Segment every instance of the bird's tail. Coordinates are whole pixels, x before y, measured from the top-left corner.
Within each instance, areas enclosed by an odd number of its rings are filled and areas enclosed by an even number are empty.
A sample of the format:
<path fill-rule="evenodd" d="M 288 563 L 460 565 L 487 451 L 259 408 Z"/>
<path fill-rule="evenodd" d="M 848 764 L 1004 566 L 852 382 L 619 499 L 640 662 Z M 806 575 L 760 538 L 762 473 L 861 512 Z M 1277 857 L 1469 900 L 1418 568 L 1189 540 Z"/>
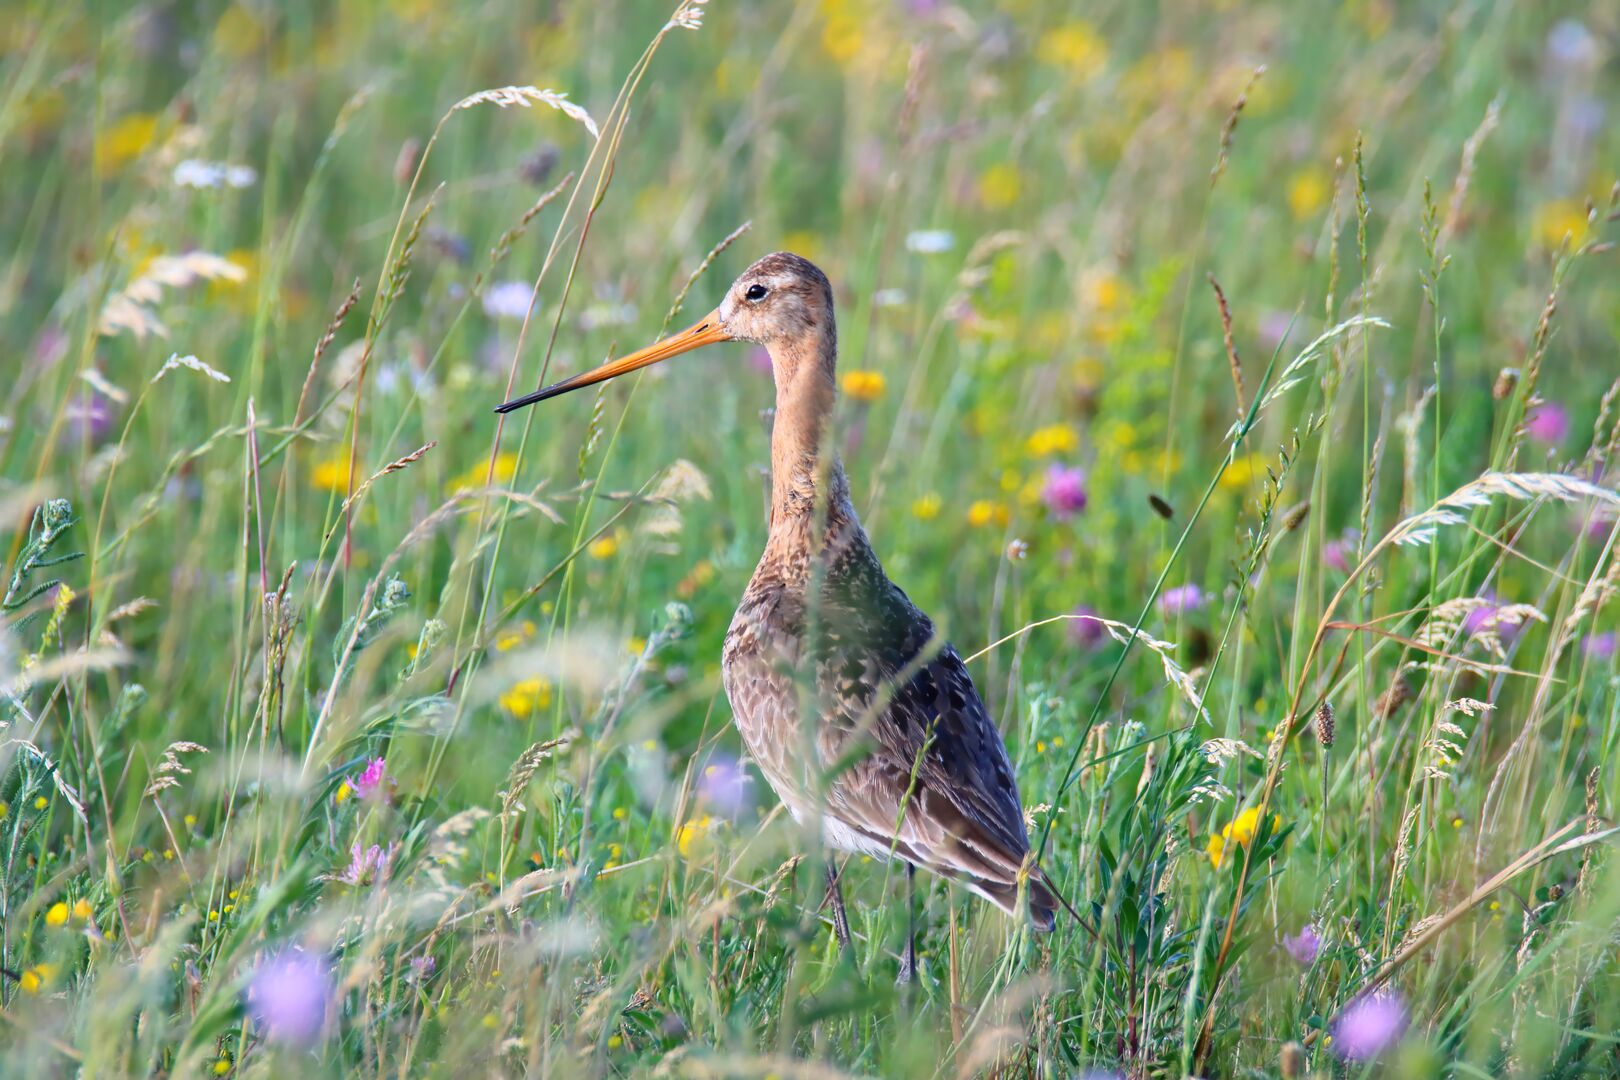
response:
<path fill-rule="evenodd" d="M 1021 885 L 1016 882 L 991 882 L 982 880 L 971 882 L 974 888 L 1010 915 L 1018 917 L 1026 913 L 1034 929 L 1040 933 L 1055 931 L 1057 913 L 1060 907 L 1085 926 L 1084 921 L 1077 910 L 1062 896 L 1040 868 L 1033 867 Z"/>

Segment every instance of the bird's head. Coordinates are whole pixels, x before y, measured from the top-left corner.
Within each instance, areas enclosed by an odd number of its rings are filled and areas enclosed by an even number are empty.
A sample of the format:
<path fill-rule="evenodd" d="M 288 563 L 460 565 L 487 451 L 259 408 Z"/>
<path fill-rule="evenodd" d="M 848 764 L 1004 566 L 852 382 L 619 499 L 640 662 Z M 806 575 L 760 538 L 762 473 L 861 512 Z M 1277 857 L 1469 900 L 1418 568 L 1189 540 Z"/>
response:
<path fill-rule="evenodd" d="M 497 407 L 496 412 L 505 413 L 645 367 L 710 344 L 733 340 L 757 343 L 773 350 L 806 340 L 825 341 L 830 347 L 834 334 L 833 296 L 827 277 L 814 264 L 797 255 L 780 251 L 758 260 L 733 282 L 720 305 L 696 325 L 659 342 Z"/>

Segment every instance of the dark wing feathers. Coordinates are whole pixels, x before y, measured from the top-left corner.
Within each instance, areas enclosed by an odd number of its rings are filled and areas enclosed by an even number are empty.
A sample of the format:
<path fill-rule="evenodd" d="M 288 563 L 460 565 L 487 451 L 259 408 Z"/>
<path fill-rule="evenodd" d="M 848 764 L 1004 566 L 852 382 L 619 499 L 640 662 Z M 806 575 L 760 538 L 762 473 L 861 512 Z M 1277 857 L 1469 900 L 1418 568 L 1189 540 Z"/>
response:
<path fill-rule="evenodd" d="M 894 841 L 900 856 L 941 873 L 962 877 L 1004 908 L 1013 909 L 1019 871 L 1028 852 L 1028 840 L 1014 774 L 1002 737 L 987 713 L 961 657 L 950 644 L 935 640 L 933 623 L 884 574 L 868 547 L 832 564 L 824 586 L 818 632 L 809 633 L 821 708 L 821 751 L 825 763 L 838 758 L 854 738 L 869 735 L 876 748 L 835 783 L 831 795 L 851 824 L 884 843 Z M 1030 882 L 1030 901 L 1037 924 L 1050 926 L 1055 904 L 1036 873 Z"/>

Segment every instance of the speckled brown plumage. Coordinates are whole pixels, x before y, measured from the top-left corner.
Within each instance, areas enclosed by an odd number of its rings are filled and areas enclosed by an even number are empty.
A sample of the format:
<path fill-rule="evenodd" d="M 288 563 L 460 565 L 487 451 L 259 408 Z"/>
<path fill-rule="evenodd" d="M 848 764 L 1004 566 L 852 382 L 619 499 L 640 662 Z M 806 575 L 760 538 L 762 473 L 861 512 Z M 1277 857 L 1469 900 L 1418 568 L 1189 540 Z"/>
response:
<path fill-rule="evenodd" d="M 1027 867 L 1028 841 L 1015 779 L 1002 738 L 985 710 L 962 660 L 950 645 L 937 638 L 932 623 L 885 574 L 853 509 L 841 463 L 821 446 L 834 396 L 835 334 L 830 290 L 822 273 L 797 255 L 768 255 L 739 278 L 720 314 L 756 282 L 768 282 L 767 301 L 791 288 L 792 309 L 767 320 L 786 332 L 756 335 L 771 353 L 777 384 L 777 413 L 772 439 L 772 508 L 766 549 L 727 633 L 723 655 L 724 684 L 740 734 L 766 778 L 797 820 L 820 824 L 827 842 L 837 849 L 904 861 L 958 881 L 1011 913 L 1017 913 L 1021 878 L 1026 882 L 1026 909 L 1037 928 L 1052 928 L 1057 901 L 1037 869 Z"/>
<path fill-rule="evenodd" d="M 1015 916 L 1026 912 L 1037 928 L 1052 929 L 1058 899 L 1030 859 L 1024 819 L 1007 751 L 957 652 L 936 637 L 932 622 L 887 578 L 855 514 L 842 464 L 823 444 L 835 400 L 836 329 L 831 288 L 823 272 L 798 255 L 777 252 L 756 262 L 732 285 L 719 307 L 689 330 L 499 406 L 502 414 L 717 342 L 745 339 L 769 351 L 778 396 L 771 450 L 771 516 L 766 548 L 725 639 L 722 674 L 737 726 L 752 756 L 796 820 L 818 827 L 831 847 L 901 861 L 961 882 Z M 835 877 L 830 884 L 841 939 L 847 936 Z M 909 979 L 915 967 L 914 934 L 902 963 L 902 979 Z"/>

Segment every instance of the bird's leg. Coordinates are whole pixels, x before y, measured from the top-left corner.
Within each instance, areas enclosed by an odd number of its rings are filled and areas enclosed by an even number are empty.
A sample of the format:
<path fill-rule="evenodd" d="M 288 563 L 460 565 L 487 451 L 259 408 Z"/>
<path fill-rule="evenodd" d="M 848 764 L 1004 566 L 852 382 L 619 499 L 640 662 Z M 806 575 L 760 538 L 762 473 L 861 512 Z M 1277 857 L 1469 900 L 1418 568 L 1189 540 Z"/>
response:
<path fill-rule="evenodd" d="M 910 985 L 917 977 L 916 937 L 917 933 L 915 895 L 915 880 L 916 866 L 910 862 L 906 863 L 907 878 L 906 900 L 907 906 L 907 939 L 896 982 L 901 985 Z"/>
<path fill-rule="evenodd" d="M 830 903 L 833 910 L 833 920 L 835 935 L 841 951 L 849 950 L 851 938 L 847 913 L 841 890 L 839 870 L 830 856 L 826 866 L 827 890 L 823 905 Z"/>

